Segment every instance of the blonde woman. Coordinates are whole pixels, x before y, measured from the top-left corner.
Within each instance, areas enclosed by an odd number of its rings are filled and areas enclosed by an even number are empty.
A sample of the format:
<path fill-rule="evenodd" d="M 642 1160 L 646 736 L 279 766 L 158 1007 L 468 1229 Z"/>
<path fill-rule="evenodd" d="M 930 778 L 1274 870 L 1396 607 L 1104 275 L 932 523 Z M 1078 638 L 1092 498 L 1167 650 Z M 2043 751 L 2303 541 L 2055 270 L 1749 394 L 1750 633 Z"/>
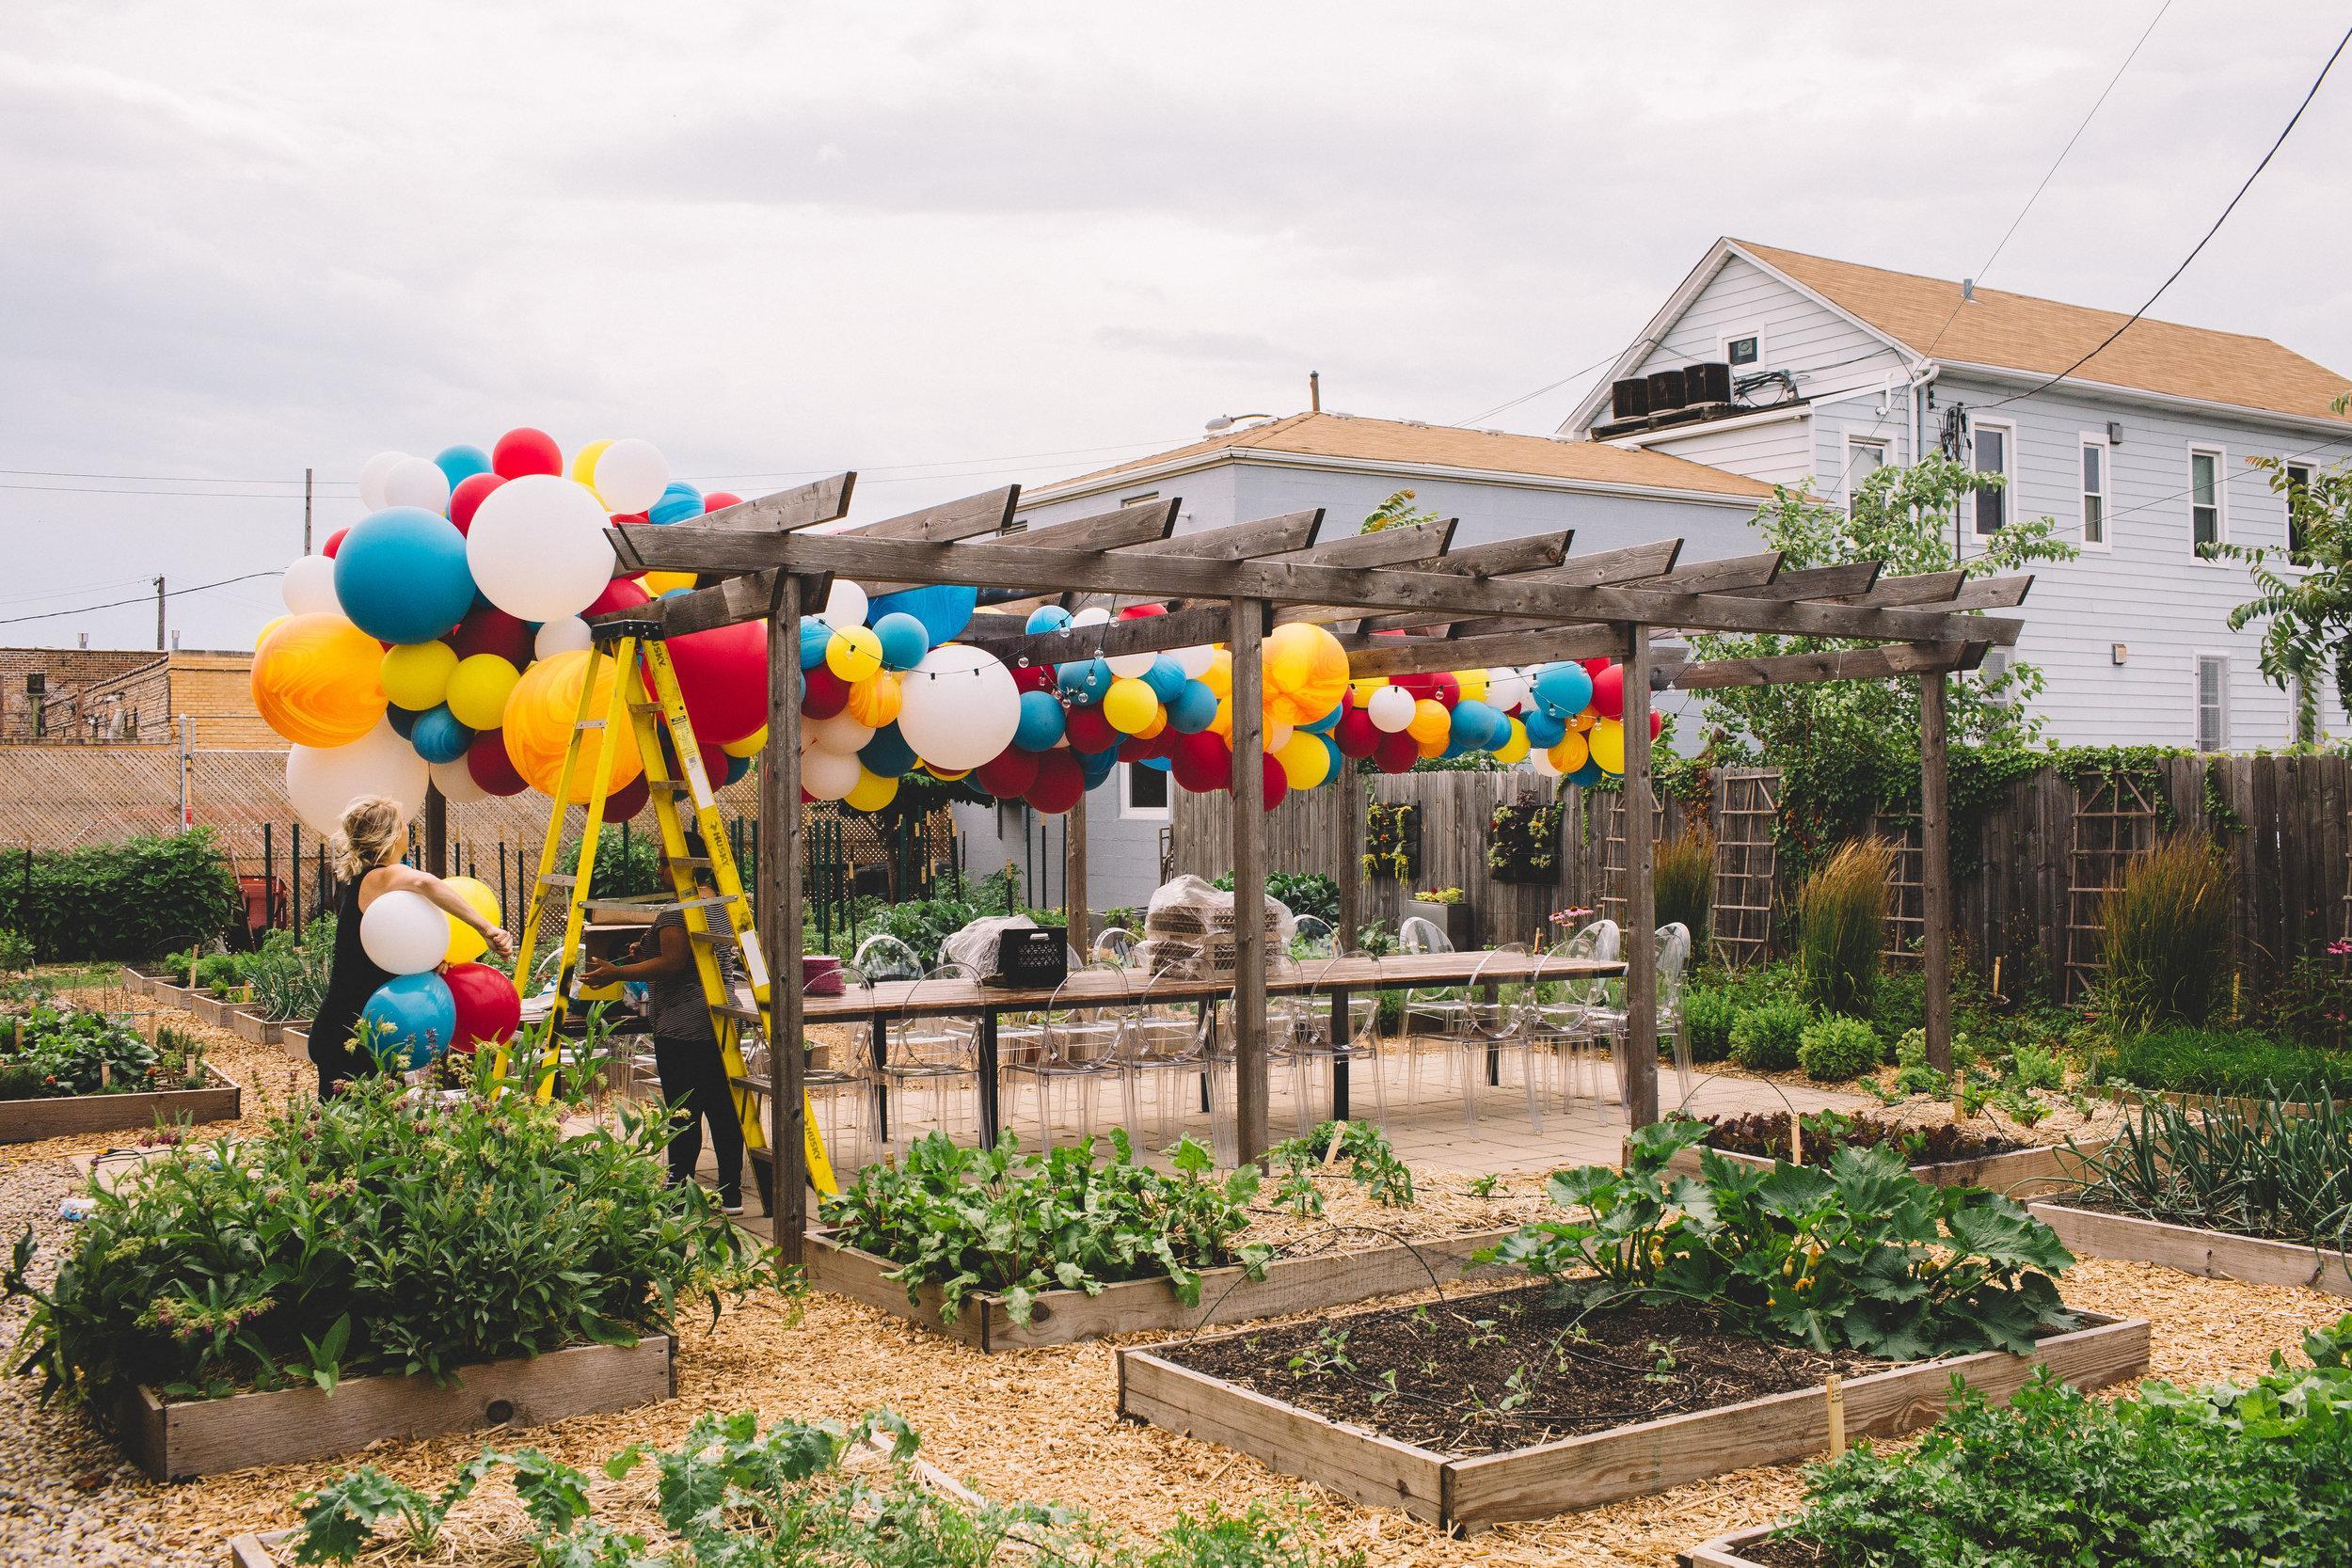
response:
<path fill-rule="evenodd" d="M 386 893 L 405 891 L 421 894 L 454 918 L 477 929 L 491 948 L 503 957 L 513 954 L 513 940 L 435 875 L 400 863 L 408 824 L 406 808 L 398 801 L 379 796 L 363 796 L 351 800 L 331 841 L 330 852 L 340 886 L 335 940 L 326 990 L 309 1037 L 309 1052 L 319 1070 L 319 1095 L 329 1097 L 345 1082 L 376 1069 L 375 1062 L 353 1044 L 361 1011 L 375 990 L 392 977 L 369 958 L 361 941 L 362 914 Z"/>

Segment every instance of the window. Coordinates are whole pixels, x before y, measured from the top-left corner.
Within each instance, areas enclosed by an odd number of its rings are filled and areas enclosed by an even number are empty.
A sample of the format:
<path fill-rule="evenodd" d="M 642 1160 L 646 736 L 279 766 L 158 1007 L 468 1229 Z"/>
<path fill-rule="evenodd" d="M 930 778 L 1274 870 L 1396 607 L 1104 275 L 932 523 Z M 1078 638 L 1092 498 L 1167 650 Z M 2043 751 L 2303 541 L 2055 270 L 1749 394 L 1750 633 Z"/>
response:
<path fill-rule="evenodd" d="M 2197 660 L 2196 713 L 2196 745 L 2199 752 L 2214 752 L 2225 751 L 2228 746 L 2228 709 L 2227 693 L 2229 660 L 2225 655 L 2199 655 Z"/>
<path fill-rule="evenodd" d="M 2305 536 L 2301 510 L 2305 504 L 2312 477 L 2312 468 L 2309 465 L 2292 464 L 2286 467 L 2285 497 L 2287 507 L 2287 536 L 2290 558 L 2300 561 L 2305 549 Z"/>
<path fill-rule="evenodd" d="M 2004 483 L 2012 475 L 2014 427 L 1980 421 L 1974 426 L 1971 436 L 1972 469 L 1979 474 L 1997 475 Z M 1979 536 L 1994 533 L 2009 521 L 2009 494 L 2005 483 L 1978 486 L 1974 491 L 1974 531 Z"/>
<path fill-rule="evenodd" d="M 2190 449 L 2188 469 L 2192 547 L 2201 551 L 2202 546 L 2222 542 L 2226 526 L 2221 478 L 2223 453 L 2217 449 Z"/>
<path fill-rule="evenodd" d="M 26 674 L 24 688 L 26 694 L 37 696 L 44 694 L 46 690 L 45 673 L 36 672 Z"/>
<path fill-rule="evenodd" d="M 1759 366 L 1761 359 L 1761 338 L 1757 335 L 1748 335 L 1725 340 L 1724 356 L 1734 371 Z"/>
<path fill-rule="evenodd" d="M 1121 764 L 1120 792 L 1121 818 L 1163 820 L 1171 817 L 1169 792 L 1170 776 L 1168 771 L 1136 764 Z"/>
<path fill-rule="evenodd" d="M 1887 464 L 1887 445 L 1885 441 L 1850 436 L 1847 440 L 1846 486 L 1849 512 L 1851 515 L 1854 498 L 1869 477 Z"/>
<path fill-rule="evenodd" d="M 2110 449 L 2106 436 L 2085 434 L 2081 446 L 2081 508 L 2082 542 L 2086 546 L 2104 547 L 2108 544 L 2106 526 Z"/>

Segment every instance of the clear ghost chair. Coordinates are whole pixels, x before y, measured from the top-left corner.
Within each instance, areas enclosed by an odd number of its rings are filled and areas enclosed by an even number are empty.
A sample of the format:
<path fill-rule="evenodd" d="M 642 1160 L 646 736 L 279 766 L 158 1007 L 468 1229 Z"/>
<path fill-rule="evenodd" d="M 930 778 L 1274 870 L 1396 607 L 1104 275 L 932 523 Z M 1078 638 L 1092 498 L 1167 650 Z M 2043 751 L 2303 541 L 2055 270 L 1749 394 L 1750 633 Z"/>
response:
<path fill-rule="evenodd" d="M 1524 945 L 1512 942 L 1482 956 L 1469 984 L 1452 1039 L 1452 1049 L 1458 1056 L 1465 1124 L 1475 1123 L 1479 1096 L 1491 1071 L 1499 1089 L 1504 1081 L 1502 1069 L 1507 1060 L 1518 1059 L 1532 1132 L 1541 1133 L 1537 1087 L 1538 1063 L 1531 1053 L 1531 1013 L 1534 1006 L 1535 986 L 1518 973 L 1496 974 L 1517 970 L 1528 957 Z"/>
<path fill-rule="evenodd" d="M 867 1042 L 860 1040 L 840 1049 L 828 1047 L 826 1063 L 820 1068 L 812 1061 L 803 1067 L 803 1088 L 818 1114 L 828 1157 L 838 1171 L 852 1170 L 871 1159 L 869 1130 L 875 1099 L 875 1068 Z M 845 994 L 865 993 L 863 1012 L 870 1017 L 873 982 L 853 964 L 842 964 L 837 972 Z"/>
<path fill-rule="evenodd" d="M 910 1101 L 918 1089 L 930 1093 L 933 1123 L 953 1136 L 953 1123 L 959 1120 L 950 1104 L 967 1087 L 977 1106 L 979 1018 L 972 1014 L 917 1012 L 926 992 L 977 984 L 978 976 L 964 965 L 946 963 L 910 987 L 904 1003 L 909 1010 L 886 1023 L 884 1059 L 878 1075 L 886 1095 L 896 1102 L 887 1118 L 896 1150 L 902 1156 L 912 1142 Z"/>
<path fill-rule="evenodd" d="M 867 985 L 882 981 L 909 981 L 921 978 L 925 973 L 925 966 L 918 953 L 901 939 L 884 932 L 867 937 L 856 949 L 850 963 L 866 977 Z"/>
<path fill-rule="evenodd" d="M 1132 1070 L 1133 1008 L 1124 971 L 1111 964 L 1083 966 L 1066 976 L 1039 1018 L 1037 1050 L 1002 1069 L 1009 1087 L 1025 1078 L 1034 1087 L 1040 1148 L 1051 1148 L 1056 1144 L 1054 1101 L 1057 1088 L 1076 1102 L 1070 1122 L 1083 1137 L 1100 1126 L 1098 1090 L 1107 1082 L 1122 1089 L 1121 1121 L 1131 1123 L 1137 1117 Z M 1009 1091 L 1007 1116 L 1011 1117 Z"/>
<path fill-rule="evenodd" d="M 1687 1101 L 1696 1080 L 1686 1034 L 1680 1025 L 1680 999 L 1693 942 L 1686 926 L 1671 923 L 1655 930 L 1653 961 L 1657 1037 L 1661 1041 L 1671 1041 L 1679 1099 Z M 1589 1018 L 1595 1032 L 1613 1042 L 1613 1056 L 1617 1075 L 1617 1101 L 1622 1109 L 1628 1093 L 1626 1043 L 1627 1015 L 1622 1001 L 1626 982 L 1619 982 L 1617 1004 L 1595 1008 Z"/>
<path fill-rule="evenodd" d="M 1153 1147 L 1167 1147 L 1191 1115 L 1213 1116 L 1215 1067 L 1209 1010 L 1197 999 L 1178 994 L 1169 971 L 1142 977 L 1133 1014 L 1133 1039 L 1129 1073 L 1134 1091 L 1148 1101 Z"/>
<path fill-rule="evenodd" d="M 1448 1040 L 1457 1031 L 1467 1005 L 1464 992 L 1458 985 L 1426 985 L 1406 989 L 1400 1047 L 1406 1057 L 1407 1112 L 1420 1097 L 1423 1053 L 1421 1034 L 1415 1027 L 1417 1019 L 1434 1025 L 1438 1037 Z M 1454 950 L 1444 931 L 1425 917 L 1414 916 L 1402 921 L 1398 932 L 1399 951 L 1407 956 L 1451 953 Z M 1457 1058 L 1454 1053 L 1441 1047 L 1441 1067 L 1450 1072 Z"/>
<path fill-rule="evenodd" d="M 1301 915 L 1295 918 L 1291 946 L 1293 954 L 1302 959 L 1333 957 L 1337 952 L 1335 932 L 1330 924 L 1318 916 Z"/>
<path fill-rule="evenodd" d="M 1326 958 L 1316 971 L 1314 991 L 1305 998 L 1313 1014 L 1302 1026 L 1278 1037 L 1272 1061 L 1291 1067 L 1296 1131 L 1303 1137 L 1322 1119 L 1322 1109 L 1332 1098 L 1315 1089 L 1312 1081 L 1317 1066 L 1334 1074 L 1343 1061 L 1349 1066 L 1352 1084 L 1358 1068 L 1369 1068 L 1378 1119 L 1385 1125 L 1389 1118 L 1386 1081 L 1377 1035 L 1378 993 L 1375 960 L 1359 952 Z M 1342 964 L 1373 964 L 1376 977 L 1349 990 L 1343 1037 L 1333 1039 L 1330 975 Z"/>
<path fill-rule="evenodd" d="M 1598 919 L 1555 943 L 1545 954 L 1536 976 L 1534 1008 L 1530 1020 L 1531 1043 L 1555 1092 L 1566 1104 L 1581 1097 L 1589 1099 L 1599 1120 L 1607 1121 L 1599 1033 L 1595 1021 L 1610 1005 L 1609 979 L 1574 973 L 1567 966 L 1584 963 L 1613 963 L 1619 959 L 1620 931 L 1616 922 Z"/>
<path fill-rule="evenodd" d="M 1132 931 L 1120 927 L 1108 927 L 1096 936 L 1093 943 L 1092 961 L 1111 963 L 1123 968 L 1129 964 L 1137 939 Z"/>

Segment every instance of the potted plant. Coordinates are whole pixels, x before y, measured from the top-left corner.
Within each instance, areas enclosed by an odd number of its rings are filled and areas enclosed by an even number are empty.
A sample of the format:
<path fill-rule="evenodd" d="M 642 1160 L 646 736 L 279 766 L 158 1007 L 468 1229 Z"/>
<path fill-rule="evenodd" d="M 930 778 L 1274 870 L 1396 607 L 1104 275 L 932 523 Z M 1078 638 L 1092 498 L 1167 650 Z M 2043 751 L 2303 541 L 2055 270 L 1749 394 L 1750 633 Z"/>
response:
<path fill-rule="evenodd" d="M 1474 912 L 1467 903 L 1465 891 L 1458 887 L 1422 889 L 1413 893 L 1406 901 L 1406 916 L 1426 919 L 1442 931 L 1453 947 L 1459 950 L 1477 946 Z"/>

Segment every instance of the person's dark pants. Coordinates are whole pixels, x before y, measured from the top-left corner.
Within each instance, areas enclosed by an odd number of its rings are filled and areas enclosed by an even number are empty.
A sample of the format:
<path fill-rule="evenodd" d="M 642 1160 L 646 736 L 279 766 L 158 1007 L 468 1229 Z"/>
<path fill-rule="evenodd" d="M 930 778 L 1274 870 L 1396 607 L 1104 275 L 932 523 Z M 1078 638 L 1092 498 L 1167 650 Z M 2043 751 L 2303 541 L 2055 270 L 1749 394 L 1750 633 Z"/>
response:
<path fill-rule="evenodd" d="M 708 1121 L 723 1202 L 739 1203 L 744 1144 L 724 1067 L 716 1039 L 707 1034 L 699 1037 L 654 1037 L 655 1058 L 663 1101 L 677 1108 L 667 1150 L 672 1180 L 682 1184 L 693 1181 L 703 1148 L 702 1123 Z"/>

